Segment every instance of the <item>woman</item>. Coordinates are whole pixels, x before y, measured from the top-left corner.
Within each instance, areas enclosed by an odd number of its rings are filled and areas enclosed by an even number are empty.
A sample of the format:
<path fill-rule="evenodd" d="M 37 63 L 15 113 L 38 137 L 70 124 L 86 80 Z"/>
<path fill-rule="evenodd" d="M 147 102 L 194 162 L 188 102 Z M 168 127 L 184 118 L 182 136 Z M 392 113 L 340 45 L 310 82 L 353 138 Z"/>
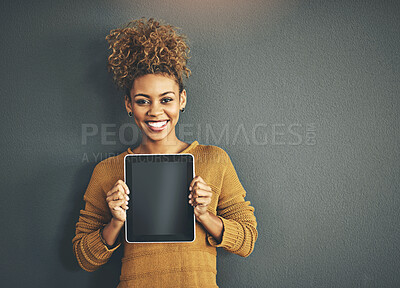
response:
<path fill-rule="evenodd" d="M 108 59 L 108 66 L 118 87 L 126 90 L 125 106 L 129 116 L 133 118 L 142 133 L 142 142 L 134 149 L 129 148 L 119 155 L 105 159 L 96 165 L 84 196 L 85 209 L 80 211 L 79 221 L 76 225 L 76 234 L 72 241 L 75 255 L 81 267 L 87 271 L 94 271 L 107 262 L 115 250 L 124 242 L 124 252 L 119 287 L 218 287 L 216 281 L 216 246 L 246 258 L 253 251 L 255 242 L 258 236 L 256 219 L 249 201 L 244 200 L 246 193 L 239 180 L 229 156 L 223 149 L 212 145 L 202 145 L 195 141 L 187 144 L 177 138 L 175 131 L 180 111 L 184 112 L 187 102 L 187 98 L 182 79 L 184 73 L 188 78 L 191 72 L 186 65 L 189 49 L 184 36 L 176 33 L 176 27 L 161 24 L 152 18 L 148 20 L 142 18 L 129 22 L 124 28 L 112 30 L 106 38 L 110 44 L 111 54 Z M 123 180 L 123 159 L 126 154 L 151 154 L 182 153 L 191 153 L 195 159 L 195 177 L 190 184 L 188 202 L 193 206 L 196 219 L 196 238 L 194 242 L 182 243 L 128 243 L 123 240 L 124 226 L 130 191 Z"/>

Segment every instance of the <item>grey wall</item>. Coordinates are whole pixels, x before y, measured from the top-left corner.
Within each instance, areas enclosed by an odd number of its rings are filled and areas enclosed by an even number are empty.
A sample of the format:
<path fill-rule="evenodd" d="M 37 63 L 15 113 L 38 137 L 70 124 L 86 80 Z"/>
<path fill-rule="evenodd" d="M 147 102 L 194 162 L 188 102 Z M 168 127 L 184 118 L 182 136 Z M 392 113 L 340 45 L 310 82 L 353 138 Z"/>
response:
<path fill-rule="evenodd" d="M 225 0 L 193 1 L 13 1 L 2 1 L 0 9 L 1 35 L 1 163 L 1 282 L 4 287 L 115 287 L 119 277 L 122 249 L 117 250 L 109 262 L 91 274 L 80 269 L 72 253 L 72 240 L 80 209 L 84 208 L 83 196 L 95 164 L 138 144 L 137 131 L 130 126 L 120 92 L 116 90 L 106 69 L 107 44 L 104 38 L 110 30 L 128 21 L 143 16 L 160 18 L 181 28 L 190 40 L 192 77 L 187 81 L 188 105 L 179 122 L 187 134 L 178 135 L 182 141 L 221 146 L 230 155 L 257 216 L 259 236 L 254 252 L 247 259 L 218 249 L 218 285 L 222 287 L 400 287 L 399 219 L 400 185 L 399 142 L 400 10 L 399 1 L 229 1 Z M 98 128 L 98 133 L 84 141 L 82 129 L 87 125 Z"/>

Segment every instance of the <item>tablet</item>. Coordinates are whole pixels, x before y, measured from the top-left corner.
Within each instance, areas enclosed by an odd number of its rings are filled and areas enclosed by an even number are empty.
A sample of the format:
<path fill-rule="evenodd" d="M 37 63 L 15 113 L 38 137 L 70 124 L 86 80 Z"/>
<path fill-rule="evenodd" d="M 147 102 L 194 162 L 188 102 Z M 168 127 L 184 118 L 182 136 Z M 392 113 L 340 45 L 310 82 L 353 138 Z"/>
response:
<path fill-rule="evenodd" d="M 129 243 L 140 243 L 193 242 L 195 239 L 195 222 L 194 207 L 189 204 L 189 186 L 195 175 L 194 158 L 192 154 L 186 153 L 178 154 L 127 154 L 124 158 L 124 170 L 125 182 L 130 190 L 125 226 L 125 240 Z"/>

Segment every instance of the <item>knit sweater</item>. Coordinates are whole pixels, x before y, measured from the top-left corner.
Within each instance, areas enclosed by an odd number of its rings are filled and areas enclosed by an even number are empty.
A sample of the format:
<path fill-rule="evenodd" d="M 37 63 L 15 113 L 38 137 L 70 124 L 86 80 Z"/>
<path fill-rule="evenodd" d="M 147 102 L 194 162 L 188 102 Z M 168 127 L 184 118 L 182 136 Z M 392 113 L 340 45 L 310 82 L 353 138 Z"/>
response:
<path fill-rule="evenodd" d="M 196 232 L 195 242 L 177 243 L 126 243 L 123 228 L 120 233 L 115 244 L 111 246 L 107 245 L 101 235 L 101 230 L 111 221 L 112 215 L 106 201 L 106 194 L 120 178 L 124 181 L 124 156 L 128 154 L 134 154 L 130 148 L 118 155 L 105 159 L 96 165 L 83 198 L 86 204 L 84 210 L 80 210 L 80 215 L 76 227 L 76 234 L 72 241 L 74 253 L 82 269 L 91 272 L 96 270 L 108 261 L 115 250 L 124 244 L 120 281 L 117 288 L 142 287 L 217 287 L 216 278 L 217 273 L 216 266 L 217 246 L 243 257 L 249 256 L 253 251 L 255 242 L 258 236 L 256 219 L 254 215 L 254 207 L 250 206 L 250 202 L 244 200 L 246 192 L 239 180 L 229 155 L 221 148 L 213 145 L 202 145 L 195 141 L 184 150 L 179 153 L 189 153 L 194 156 L 195 170 L 195 176 L 200 175 L 211 188 L 213 195 L 208 211 L 222 220 L 223 226 L 222 242 L 218 243 L 214 237 L 197 221 L 195 226 Z"/>

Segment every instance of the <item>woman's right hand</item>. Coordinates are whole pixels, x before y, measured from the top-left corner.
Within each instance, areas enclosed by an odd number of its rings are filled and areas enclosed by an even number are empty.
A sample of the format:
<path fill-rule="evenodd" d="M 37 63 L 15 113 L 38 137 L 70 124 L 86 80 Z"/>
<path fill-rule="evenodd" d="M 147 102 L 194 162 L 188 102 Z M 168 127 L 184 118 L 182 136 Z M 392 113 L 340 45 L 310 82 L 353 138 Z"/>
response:
<path fill-rule="evenodd" d="M 122 180 L 118 180 L 115 184 L 107 194 L 107 196 L 106 200 L 114 219 L 123 222 L 125 222 L 126 218 L 126 211 L 129 207 L 127 206 L 129 198 L 128 194 L 130 193 L 129 189 L 125 182 Z"/>

